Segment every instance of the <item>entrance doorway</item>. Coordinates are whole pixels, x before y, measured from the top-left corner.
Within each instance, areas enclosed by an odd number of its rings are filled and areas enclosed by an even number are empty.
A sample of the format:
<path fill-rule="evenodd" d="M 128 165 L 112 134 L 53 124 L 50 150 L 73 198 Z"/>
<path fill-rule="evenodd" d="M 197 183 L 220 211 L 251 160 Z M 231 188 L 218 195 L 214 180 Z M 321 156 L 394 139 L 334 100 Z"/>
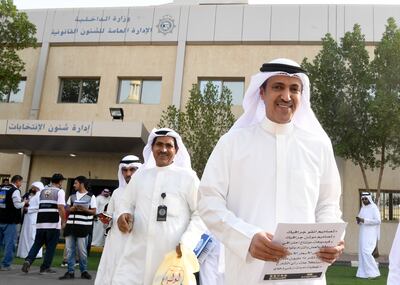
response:
<path fill-rule="evenodd" d="M 89 179 L 89 188 L 88 190 L 96 196 L 98 196 L 103 190 L 107 188 L 108 189 L 112 192 L 119 186 L 119 181 L 117 180 L 99 179 Z M 63 184 L 63 189 L 65 189 L 66 195 L 66 201 L 70 195 L 75 193 L 75 191 L 73 187 L 74 179 L 75 178 L 68 178 Z M 42 177 L 41 180 L 46 185 L 50 184 L 50 177 Z"/>

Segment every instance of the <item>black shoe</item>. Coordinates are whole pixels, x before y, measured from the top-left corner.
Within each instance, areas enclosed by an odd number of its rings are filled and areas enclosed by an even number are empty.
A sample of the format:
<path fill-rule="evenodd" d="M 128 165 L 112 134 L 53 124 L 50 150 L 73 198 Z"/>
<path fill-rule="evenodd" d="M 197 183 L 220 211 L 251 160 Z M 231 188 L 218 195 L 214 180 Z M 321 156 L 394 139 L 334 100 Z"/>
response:
<path fill-rule="evenodd" d="M 59 280 L 74 279 L 74 272 L 66 272 L 63 276 L 59 277 Z"/>
<path fill-rule="evenodd" d="M 57 273 L 57 271 L 53 269 L 49 268 L 45 269 L 40 269 L 39 275 L 40 274 L 44 275 L 47 274 L 53 274 Z"/>
<path fill-rule="evenodd" d="M 23 264 L 22 269 L 21 267 L 22 272 L 27 273 L 29 272 L 30 266 L 31 265 L 29 261 L 25 261 Z"/>
<path fill-rule="evenodd" d="M 91 280 L 92 278 L 92 276 L 86 271 L 85 271 L 81 273 L 81 277 L 82 279 L 86 279 Z"/>

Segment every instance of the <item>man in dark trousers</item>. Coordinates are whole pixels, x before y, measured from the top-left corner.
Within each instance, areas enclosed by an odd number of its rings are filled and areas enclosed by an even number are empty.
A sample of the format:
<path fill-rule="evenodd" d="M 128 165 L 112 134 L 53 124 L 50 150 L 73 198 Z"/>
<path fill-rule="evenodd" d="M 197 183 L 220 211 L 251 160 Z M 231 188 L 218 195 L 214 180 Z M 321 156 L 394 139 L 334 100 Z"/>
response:
<path fill-rule="evenodd" d="M 41 247 L 45 245 L 46 249 L 43 261 L 40 267 L 40 274 L 56 273 L 56 271 L 51 268 L 52 261 L 55 253 L 56 246 L 58 242 L 60 234 L 60 229 L 65 227 L 65 212 L 64 208 L 65 204 L 65 193 L 62 187 L 62 183 L 65 179 L 62 174 L 56 173 L 51 177 L 51 186 L 46 186 L 41 192 L 39 198 L 39 209 L 36 226 L 36 234 L 34 242 L 26 258 L 21 270 L 26 273 L 28 273 L 31 265 L 35 259 Z"/>
<path fill-rule="evenodd" d="M 77 192 L 69 197 L 67 204 L 70 213 L 68 217 L 67 224 L 64 233 L 66 242 L 68 266 L 68 270 L 64 275 L 59 278 L 60 280 L 69 279 L 75 279 L 74 270 L 76 251 L 77 247 L 79 258 L 79 265 L 81 273 L 81 278 L 86 279 L 92 279 L 91 275 L 87 272 L 87 252 L 88 238 L 89 234 L 92 230 L 94 216 L 96 213 L 96 201 L 95 196 L 87 191 L 88 182 L 85 176 L 79 176 L 75 178 L 73 187 Z"/>
<path fill-rule="evenodd" d="M 4 256 L 0 268 L 1 271 L 7 271 L 11 269 L 11 264 L 14 258 L 17 233 L 16 225 L 21 223 L 21 208 L 28 204 L 28 200 L 21 201 L 20 187 L 21 187 L 23 178 L 19 175 L 14 175 L 11 180 L 11 184 L 6 184 L 0 187 L 0 245 L 4 245 Z"/>

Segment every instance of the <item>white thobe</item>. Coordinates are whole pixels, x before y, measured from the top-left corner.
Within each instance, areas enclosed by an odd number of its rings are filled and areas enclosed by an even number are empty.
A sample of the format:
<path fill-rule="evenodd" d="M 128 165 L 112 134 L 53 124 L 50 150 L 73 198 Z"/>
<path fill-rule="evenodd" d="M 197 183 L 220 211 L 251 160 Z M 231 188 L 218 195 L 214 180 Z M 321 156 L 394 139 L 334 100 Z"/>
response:
<path fill-rule="evenodd" d="M 18 245 L 17 256 L 21 258 L 26 258 L 34 242 L 36 233 L 36 224 L 37 216 L 39 208 L 39 201 L 40 191 L 33 196 L 30 197 L 29 203 L 29 207 L 27 208 L 27 212 L 24 216 L 24 220 L 21 229 Z M 36 257 L 41 259 L 42 255 L 42 249 L 40 249 Z"/>
<path fill-rule="evenodd" d="M 360 278 L 372 278 L 380 276 L 379 268 L 372 254 L 377 244 L 379 237 L 381 219 L 379 210 L 376 205 L 372 203 L 362 207 L 357 217 L 364 218 L 364 223 L 359 224 L 360 227 L 359 232 L 359 242 L 358 253 L 359 261 L 358 268 L 356 276 Z"/>
<path fill-rule="evenodd" d="M 104 238 L 105 230 L 103 223 L 99 220 L 96 220 L 95 222 L 94 220 L 93 231 L 92 246 L 104 246 L 104 244 L 105 236 Z M 96 197 L 96 203 L 97 207 L 96 210 L 96 214 L 100 214 L 104 211 L 104 207 L 108 204 L 111 198 L 112 197 L 106 197 L 102 195 L 100 195 Z"/>
<path fill-rule="evenodd" d="M 118 228 L 117 221 L 120 211 L 120 206 L 122 202 L 124 192 L 126 187 L 122 188 L 121 187 L 114 190 L 108 206 L 106 213 L 112 217 L 112 225 L 105 240 L 105 243 L 99 265 L 97 271 L 95 282 L 95 285 L 110 285 L 117 265 L 121 256 L 128 237 L 128 235 L 121 232 Z"/>
<path fill-rule="evenodd" d="M 218 240 L 213 237 L 213 241 L 215 245 L 210 251 L 203 262 L 200 265 L 200 285 L 224 285 L 224 276 L 223 278 L 225 264 L 224 257 L 224 248 L 222 244 Z"/>
<path fill-rule="evenodd" d="M 399 285 L 400 283 L 400 225 L 399 227 L 398 225 L 397 230 L 391 249 L 389 256 L 389 270 L 387 282 L 387 285 Z"/>
<path fill-rule="evenodd" d="M 330 141 L 325 138 L 316 136 L 299 129 L 291 123 L 287 124 L 276 124 L 265 118 L 261 123 L 251 127 L 233 130 L 224 135 L 217 144 L 207 163 L 199 188 L 199 213 L 209 229 L 225 246 L 225 284 L 234 285 L 245 285 L 264 284 L 260 281 L 264 261 L 252 258 L 248 251 L 253 236 L 259 232 L 268 232 L 273 234 L 278 223 L 309 223 L 342 222 L 339 204 L 341 192 L 340 179 Z M 325 278 L 321 280 L 296 281 L 295 284 L 325 284 Z M 293 284 L 293 281 L 272 281 L 267 284 Z"/>
<path fill-rule="evenodd" d="M 133 231 L 131 232 L 113 278 L 112 285 L 150 285 L 158 268 L 166 254 L 174 250 L 179 243 L 190 249 L 194 249 L 202 234 L 206 229 L 197 212 L 197 204 L 198 178 L 192 170 L 178 167 L 173 164 L 165 167 L 156 167 L 139 171 L 132 182 L 128 184 L 123 202 L 124 212 L 134 213 Z M 160 205 L 167 205 L 167 221 L 157 221 L 157 210 Z M 164 200 L 161 196 L 162 192 L 166 194 Z"/>

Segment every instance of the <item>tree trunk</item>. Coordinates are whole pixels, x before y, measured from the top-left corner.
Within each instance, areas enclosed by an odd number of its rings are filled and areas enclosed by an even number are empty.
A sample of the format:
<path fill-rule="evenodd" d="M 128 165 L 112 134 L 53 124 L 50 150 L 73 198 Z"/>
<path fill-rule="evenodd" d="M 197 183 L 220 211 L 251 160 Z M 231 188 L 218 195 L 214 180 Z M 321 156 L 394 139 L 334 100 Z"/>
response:
<path fill-rule="evenodd" d="M 360 161 L 358 164 L 360 167 L 362 174 L 366 190 L 369 191 L 370 188 L 369 187 L 368 181 L 365 171 L 365 169 L 362 163 Z"/>
<path fill-rule="evenodd" d="M 385 142 L 384 142 L 381 147 L 381 162 L 379 176 L 378 180 L 376 196 L 376 200 L 375 202 L 378 207 L 379 207 L 380 197 L 381 184 L 383 176 L 383 173 L 385 165 Z"/>

